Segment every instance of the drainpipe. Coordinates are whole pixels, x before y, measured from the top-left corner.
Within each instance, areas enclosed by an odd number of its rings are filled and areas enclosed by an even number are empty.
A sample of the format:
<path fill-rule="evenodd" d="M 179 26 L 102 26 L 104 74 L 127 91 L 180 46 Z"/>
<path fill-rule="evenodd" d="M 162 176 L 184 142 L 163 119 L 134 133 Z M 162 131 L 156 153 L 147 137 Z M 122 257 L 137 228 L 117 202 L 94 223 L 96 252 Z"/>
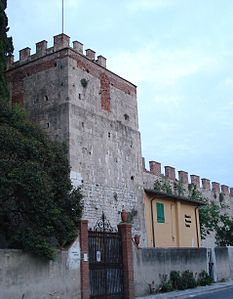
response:
<path fill-rule="evenodd" d="M 154 231 L 155 233 L 154 226 L 154 221 L 153 206 L 152 204 L 153 202 L 156 198 L 152 198 L 151 203 L 151 212 L 152 224 L 152 228 L 153 242 L 153 247 L 155 247 L 155 240 Z"/>
<path fill-rule="evenodd" d="M 176 207 L 177 221 L 176 226 L 177 224 L 177 247 L 181 247 L 181 229 L 182 231 L 181 226 L 181 203 L 180 201 L 176 201 Z"/>
<path fill-rule="evenodd" d="M 196 228 L 197 240 L 197 244 L 198 248 L 200 248 L 199 237 L 199 232 L 197 218 L 197 213 L 198 207 L 196 207 L 195 210 L 195 216 Z"/>

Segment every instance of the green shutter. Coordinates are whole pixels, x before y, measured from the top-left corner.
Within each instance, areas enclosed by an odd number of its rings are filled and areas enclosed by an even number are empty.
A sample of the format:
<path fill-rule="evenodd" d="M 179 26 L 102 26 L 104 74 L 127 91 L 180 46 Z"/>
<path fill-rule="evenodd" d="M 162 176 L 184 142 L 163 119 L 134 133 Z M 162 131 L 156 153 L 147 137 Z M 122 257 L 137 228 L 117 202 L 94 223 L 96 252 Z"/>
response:
<path fill-rule="evenodd" d="M 157 215 L 157 222 L 160 223 L 165 223 L 164 208 L 164 204 L 160 203 L 156 203 Z"/>

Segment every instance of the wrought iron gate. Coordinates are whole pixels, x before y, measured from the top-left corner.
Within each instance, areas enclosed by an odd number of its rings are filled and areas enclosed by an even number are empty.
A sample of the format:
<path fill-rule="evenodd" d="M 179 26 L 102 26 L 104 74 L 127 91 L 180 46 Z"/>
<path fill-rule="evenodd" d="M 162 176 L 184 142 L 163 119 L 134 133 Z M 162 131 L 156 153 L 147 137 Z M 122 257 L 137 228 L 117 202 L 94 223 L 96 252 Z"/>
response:
<path fill-rule="evenodd" d="M 118 232 L 114 232 L 110 225 L 109 221 L 107 221 L 103 213 L 100 221 L 98 221 L 93 231 L 91 229 L 88 236 L 89 248 L 89 262 L 90 284 L 90 291 L 92 299 L 119 299 L 123 298 L 123 280 L 122 257 L 122 250 L 121 237 Z"/>

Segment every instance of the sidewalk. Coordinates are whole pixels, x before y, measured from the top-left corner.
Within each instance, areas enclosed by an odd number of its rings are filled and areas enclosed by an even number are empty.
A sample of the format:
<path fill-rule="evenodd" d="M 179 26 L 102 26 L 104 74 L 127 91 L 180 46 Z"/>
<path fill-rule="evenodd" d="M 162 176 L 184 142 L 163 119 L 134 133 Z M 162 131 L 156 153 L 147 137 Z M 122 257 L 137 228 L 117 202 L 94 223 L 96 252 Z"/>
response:
<path fill-rule="evenodd" d="M 233 286 L 233 280 L 230 280 L 225 282 L 219 283 L 213 283 L 212 285 L 208 286 L 198 287 L 193 289 L 189 289 L 181 291 L 175 291 L 164 293 L 157 294 L 153 295 L 150 295 L 142 297 L 136 297 L 136 299 L 173 299 L 177 298 L 181 299 L 192 298 L 195 294 L 195 296 L 213 292 L 217 290 L 219 290 L 231 287 Z"/>

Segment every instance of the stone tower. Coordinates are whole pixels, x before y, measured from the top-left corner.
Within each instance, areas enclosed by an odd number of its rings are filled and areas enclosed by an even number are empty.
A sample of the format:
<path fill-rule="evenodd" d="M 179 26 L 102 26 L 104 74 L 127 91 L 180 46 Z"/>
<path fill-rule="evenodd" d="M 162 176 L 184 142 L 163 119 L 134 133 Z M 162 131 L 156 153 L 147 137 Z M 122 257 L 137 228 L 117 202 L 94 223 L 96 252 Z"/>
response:
<path fill-rule="evenodd" d="M 138 130 L 138 118 L 136 92 L 136 86 L 112 72 L 106 68 L 106 59 L 102 56 L 95 57 L 95 52 L 90 49 L 86 50 L 86 55 L 83 54 L 83 45 L 77 41 L 73 42 L 73 47 L 70 47 L 70 38 L 63 33 L 54 37 L 54 44 L 52 48 L 47 48 L 47 41 L 42 41 L 36 44 L 36 53 L 31 56 L 29 47 L 20 51 L 20 60 L 14 63 L 13 58 L 9 56 L 7 76 L 10 86 L 12 103 L 17 102 L 23 104 L 29 112 L 31 119 L 45 129 L 51 138 L 63 141 L 68 145 L 72 180 L 75 185 L 82 184 L 85 200 L 84 218 L 89 220 L 89 225 L 93 226 L 103 211 L 114 227 L 120 222 L 120 212 L 123 208 L 132 213 L 135 231 L 141 231 L 143 227 L 143 193 L 140 134 Z"/>

